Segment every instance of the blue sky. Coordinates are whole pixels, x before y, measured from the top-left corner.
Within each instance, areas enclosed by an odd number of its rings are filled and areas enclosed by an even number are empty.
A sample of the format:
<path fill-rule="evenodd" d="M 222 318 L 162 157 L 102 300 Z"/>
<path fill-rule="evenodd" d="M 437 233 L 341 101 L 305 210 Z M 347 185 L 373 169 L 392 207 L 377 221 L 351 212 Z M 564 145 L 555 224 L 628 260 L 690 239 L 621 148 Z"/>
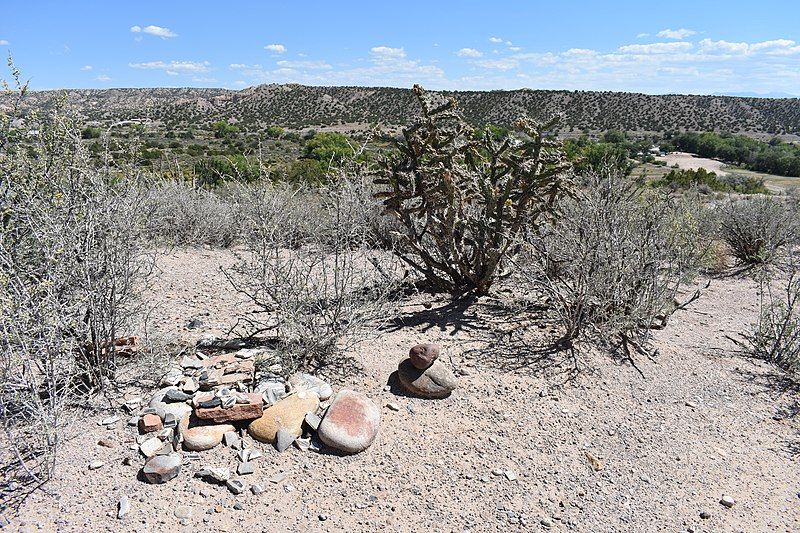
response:
<path fill-rule="evenodd" d="M 513 89 L 517 88 L 639 91 L 649 93 L 800 94 L 800 1 L 672 1 L 656 3 L 625 1 L 466 1 L 338 2 L 150 1 L 58 1 L 16 0 L 5 5 L 0 23 L 0 49 L 9 50 L 34 89 L 181 86 L 241 88 L 257 84 L 294 82 L 315 85 L 409 86 L 418 82 L 431 89 Z"/>

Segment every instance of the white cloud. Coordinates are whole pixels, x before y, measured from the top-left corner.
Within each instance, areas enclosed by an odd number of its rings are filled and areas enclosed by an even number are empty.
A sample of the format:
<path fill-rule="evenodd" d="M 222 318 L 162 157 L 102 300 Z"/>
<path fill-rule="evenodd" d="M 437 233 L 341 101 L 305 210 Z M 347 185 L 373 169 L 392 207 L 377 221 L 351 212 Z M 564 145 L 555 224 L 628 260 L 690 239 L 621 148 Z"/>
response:
<path fill-rule="evenodd" d="M 384 46 L 371 47 L 371 51 L 373 57 L 387 59 L 398 59 L 403 58 L 406 56 L 404 48 L 396 48 Z"/>
<path fill-rule="evenodd" d="M 749 49 L 748 43 L 742 42 L 731 42 L 723 40 L 715 41 L 707 38 L 700 41 L 699 45 L 702 51 L 707 51 L 720 52 L 734 54 L 746 54 Z"/>
<path fill-rule="evenodd" d="M 164 39 L 177 37 L 179 35 L 168 28 L 154 25 L 149 25 L 143 28 L 137 25 L 135 25 L 130 28 L 130 32 L 135 33 L 144 33 L 156 36 Z"/>
<path fill-rule="evenodd" d="M 129 68 L 148 70 L 161 70 L 173 72 L 185 72 L 189 73 L 208 72 L 210 64 L 208 61 L 201 62 L 183 61 L 172 61 L 168 63 L 161 61 L 150 61 L 152 62 L 129 63 Z"/>
<path fill-rule="evenodd" d="M 619 47 L 619 51 L 629 54 L 661 54 L 681 52 L 687 51 L 693 47 L 692 43 L 686 42 L 659 42 L 661 43 L 643 44 L 632 44 Z"/>
<path fill-rule="evenodd" d="M 636 38 L 644 38 L 650 36 L 650 34 L 648 33 L 640 33 L 636 35 Z"/>
<path fill-rule="evenodd" d="M 519 62 L 513 58 L 502 58 L 504 59 L 490 60 L 483 60 L 476 63 L 482 67 L 487 69 L 505 71 L 513 69 L 519 66 Z"/>
<path fill-rule="evenodd" d="M 503 39 L 499 37 L 494 36 L 489 38 L 489 41 L 496 44 L 502 43 L 504 41 Z"/>
<path fill-rule="evenodd" d="M 462 48 L 457 53 L 458 57 L 462 57 L 479 58 L 483 56 L 481 52 L 473 48 Z"/>
<path fill-rule="evenodd" d="M 331 69 L 333 67 L 324 61 L 316 61 L 306 60 L 300 61 L 282 60 L 275 63 L 280 67 L 285 68 L 300 69 L 323 70 Z"/>
<path fill-rule="evenodd" d="M 274 44 L 269 44 L 263 47 L 267 50 L 277 54 L 282 54 L 286 52 L 286 47 L 282 44 L 272 43 Z"/>
<path fill-rule="evenodd" d="M 518 52 L 522 50 L 522 48 L 518 46 L 510 46 L 509 49 L 509 51 L 514 52 Z"/>
<path fill-rule="evenodd" d="M 104 82 L 111 81 L 111 78 L 108 76 L 104 74 L 102 74 L 94 78 L 98 81 Z"/>
<path fill-rule="evenodd" d="M 10 44 L 8 40 L 2 39 L 0 39 L 0 46 L 8 45 Z"/>
<path fill-rule="evenodd" d="M 670 29 L 661 30 L 657 34 L 658 37 L 680 40 L 684 39 L 697 33 L 696 31 L 683 28 L 674 30 Z"/>
<path fill-rule="evenodd" d="M 800 54 L 800 46 L 795 41 L 787 39 L 778 39 L 754 43 L 719 41 L 713 41 L 710 39 L 704 39 L 699 42 L 702 51 L 707 52 L 717 52 L 734 55 L 749 55 L 763 53 L 761 54 L 772 56 L 788 56 L 796 54 Z"/>
<path fill-rule="evenodd" d="M 90 65 L 86 65 L 82 67 L 79 69 L 82 71 L 90 71 L 94 68 Z"/>

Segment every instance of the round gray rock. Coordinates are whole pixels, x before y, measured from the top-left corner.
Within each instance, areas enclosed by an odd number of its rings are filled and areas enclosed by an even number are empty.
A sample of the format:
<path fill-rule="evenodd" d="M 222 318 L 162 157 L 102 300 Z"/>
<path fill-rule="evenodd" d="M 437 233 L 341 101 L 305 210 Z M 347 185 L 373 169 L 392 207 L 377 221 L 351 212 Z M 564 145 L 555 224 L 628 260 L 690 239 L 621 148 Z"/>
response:
<path fill-rule="evenodd" d="M 398 367 L 398 378 L 403 387 L 412 394 L 425 398 L 443 398 L 449 396 L 451 392 L 457 388 L 458 380 L 450 369 L 439 361 L 434 361 L 430 366 L 423 370 L 415 367 L 410 358 L 402 360 Z"/>
<path fill-rule="evenodd" d="M 318 428 L 318 436 L 323 443 L 337 450 L 347 453 L 358 453 L 370 446 L 376 437 L 380 424 L 380 410 L 378 406 L 363 394 L 347 389 L 342 389 L 337 393 Z"/>
<path fill-rule="evenodd" d="M 164 483 L 176 477 L 181 470 L 182 457 L 180 453 L 172 453 L 165 455 L 156 455 L 147 460 L 143 468 L 143 474 L 146 480 L 150 483 L 157 484 Z"/>

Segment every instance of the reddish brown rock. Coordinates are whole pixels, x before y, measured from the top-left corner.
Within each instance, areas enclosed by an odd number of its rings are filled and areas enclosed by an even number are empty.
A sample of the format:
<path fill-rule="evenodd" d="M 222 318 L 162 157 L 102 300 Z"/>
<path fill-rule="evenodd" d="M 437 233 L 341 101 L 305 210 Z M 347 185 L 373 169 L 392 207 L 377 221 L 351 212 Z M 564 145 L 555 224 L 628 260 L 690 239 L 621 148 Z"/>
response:
<path fill-rule="evenodd" d="M 363 394 L 346 389 L 342 389 L 335 397 L 318 428 L 318 435 L 325 444 L 340 451 L 348 453 L 357 453 L 369 447 L 376 437 L 380 424 L 380 409 L 367 397 Z"/>
<path fill-rule="evenodd" d="M 458 385 L 458 380 L 449 368 L 439 361 L 434 361 L 430 366 L 423 370 L 415 367 L 409 357 L 398 365 L 398 379 L 405 390 L 415 395 L 426 398 L 446 398 Z"/>
<path fill-rule="evenodd" d="M 146 414 L 140 418 L 138 425 L 139 429 L 142 433 L 149 433 L 159 431 L 163 428 L 163 424 L 161 418 L 157 414 L 149 413 L 151 414 Z"/>
<path fill-rule="evenodd" d="M 409 357 L 414 367 L 423 370 L 432 365 L 435 360 L 439 357 L 441 349 L 439 345 L 426 343 L 424 344 L 418 344 L 411 348 L 409 352 Z"/>
<path fill-rule="evenodd" d="M 208 420 L 218 423 L 242 420 L 250 420 L 260 418 L 263 414 L 263 399 L 261 394 L 257 393 L 246 394 L 250 400 L 250 404 L 244 404 L 238 403 L 227 409 L 221 407 L 203 408 L 196 408 L 195 413 L 199 419 Z"/>

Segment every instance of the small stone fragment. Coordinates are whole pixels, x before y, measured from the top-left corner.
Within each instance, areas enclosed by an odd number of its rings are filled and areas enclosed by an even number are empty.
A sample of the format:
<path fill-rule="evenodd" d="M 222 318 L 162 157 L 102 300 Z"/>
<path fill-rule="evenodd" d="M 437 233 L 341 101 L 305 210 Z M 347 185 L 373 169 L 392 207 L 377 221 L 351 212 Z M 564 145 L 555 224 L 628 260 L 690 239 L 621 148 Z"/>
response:
<path fill-rule="evenodd" d="M 92 462 L 88 465 L 89 470 L 96 470 L 104 466 L 105 465 L 105 461 L 97 460 Z"/>
<path fill-rule="evenodd" d="M 162 401 L 169 402 L 184 402 L 192 397 L 188 394 L 175 388 L 170 388 L 165 394 Z"/>
<path fill-rule="evenodd" d="M 254 473 L 254 464 L 249 462 L 239 463 L 237 470 L 238 475 L 248 475 Z"/>
<path fill-rule="evenodd" d="M 328 517 L 326 514 L 322 513 L 318 515 L 319 522 L 320 521 L 325 521 L 329 518 Z"/>
<path fill-rule="evenodd" d="M 705 511 L 701 511 L 699 515 L 701 519 L 705 519 L 703 520 L 709 519 L 711 518 L 711 514 L 709 512 Z"/>
<path fill-rule="evenodd" d="M 115 443 L 113 441 L 106 439 L 100 439 L 97 444 L 102 447 L 111 448 L 115 447 Z"/>
<path fill-rule="evenodd" d="M 276 474 L 269 478 L 269 481 L 274 484 L 278 484 L 288 478 L 288 473 L 282 472 L 277 474 Z"/>
<path fill-rule="evenodd" d="M 592 469 L 597 472 L 604 470 L 604 465 L 602 461 L 591 453 L 585 450 L 585 455 L 587 458 Z"/>
<path fill-rule="evenodd" d="M 505 477 L 510 481 L 516 481 L 518 478 L 516 473 L 510 470 L 508 470 L 504 472 Z"/>
<path fill-rule="evenodd" d="M 264 492 L 265 489 L 264 489 L 262 485 L 258 484 L 253 484 L 250 488 L 251 493 L 254 495 L 258 495 Z"/>
<path fill-rule="evenodd" d="M 233 447 L 240 443 L 240 439 L 238 435 L 235 431 L 228 431 L 224 433 L 223 438 L 224 444 L 229 447 Z"/>
<path fill-rule="evenodd" d="M 117 506 L 117 518 L 122 519 L 128 514 L 130 510 L 130 506 L 129 499 L 127 495 L 123 495 L 119 500 Z"/>
<path fill-rule="evenodd" d="M 237 501 L 238 502 L 234 503 L 233 508 L 236 510 L 243 510 L 244 508 L 243 504 L 242 503 Z"/>
<path fill-rule="evenodd" d="M 321 419 L 315 412 L 310 412 L 305 415 L 304 421 L 309 427 L 315 431 L 317 431 L 320 423 Z"/>
<path fill-rule="evenodd" d="M 108 417 L 101 420 L 98 425 L 105 426 L 116 424 L 119 420 L 119 416 L 110 416 L 112 417 Z"/>
<path fill-rule="evenodd" d="M 386 402 L 386 407 L 391 410 L 396 412 L 400 411 L 401 407 L 396 403 L 392 402 L 388 402 L 387 404 Z"/>
<path fill-rule="evenodd" d="M 192 451 L 202 451 L 210 449 L 221 443 L 225 433 L 236 429 L 231 425 L 227 424 L 204 426 L 198 426 L 188 429 L 189 417 L 185 417 L 180 424 L 180 432 L 183 437 L 183 443 L 185 448 Z"/>
<path fill-rule="evenodd" d="M 148 458 L 154 456 L 158 450 L 162 447 L 162 442 L 159 438 L 155 437 L 151 437 L 142 442 L 139 447 L 140 450 L 143 455 Z"/>
<path fill-rule="evenodd" d="M 728 508 L 732 508 L 735 503 L 735 501 L 732 496 L 727 495 L 723 495 L 721 498 L 719 503 L 724 506 Z"/>
<path fill-rule="evenodd" d="M 175 508 L 174 513 L 175 517 L 179 519 L 186 519 L 191 518 L 193 513 L 191 507 L 185 505 L 181 505 Z"/>
<path fill-rule="evenodd" d="M 281 453 L 290 447 L 292 443 L 296 438 L 294 434 L 290 431 L 284 428 L 279 428 L 276 435 L 276 449 Z"/>
<path fill-rule="evenodd" d="M 165 428 L 175 428 L 177 425 L 177 420 L 176 416 L 172 413 L 165 413 L 163 424 Z"/>
<path fill-rule="evenodd" d="M 163 424 L 161 418 L 156 414 L 146 414 L 142 416 L 138 423 L 140 432 L 143 433 L 149 433 L 159 431 L 163 428 Z"/>
<path fill-rule="evenodd" d="M 241 494 L 244 490 L 244 485 L 242 481 L 238 479 L 229 479 L 226 483 L 227 488 L 235 495 Z"/>

